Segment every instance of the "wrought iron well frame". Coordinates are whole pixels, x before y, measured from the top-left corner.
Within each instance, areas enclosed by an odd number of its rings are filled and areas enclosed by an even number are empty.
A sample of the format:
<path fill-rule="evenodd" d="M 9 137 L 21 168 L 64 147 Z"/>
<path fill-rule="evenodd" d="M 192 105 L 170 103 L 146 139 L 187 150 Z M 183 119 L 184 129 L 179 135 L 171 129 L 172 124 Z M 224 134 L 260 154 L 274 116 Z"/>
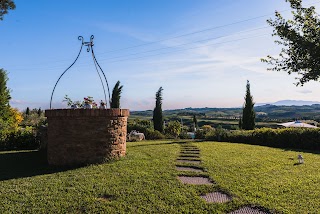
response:
<path fill-rule="evenodd" d="M 105 74 L 98 62 L 95 56 L 93 48 L 94 44 L 93 42 L 94 36 L 95 35 L 91 35 L 90 38 L 90 42 L 85 42 L 83 37 L 82 36 L 78 36 L 78 41 L 79 39 L 82 43 L 81 44 L 80 50 L 76 58 L 73 62 L 60 76 L 56 82 L 52 92 L 51 94 L 50 105 L 50 109 L 52 109 L 52 101 L 55 89 L 56 89 L 57 85 L 62 77 L 77 61 L 82 51 L 83 46 L 87 46 L 87 52 L 91 52 L 89 51 L 91 50 L 92 57 L 95 67 L 96 70 L 101 82 L 104 94 L 105 102 L 107 106 L 107 100 L 105 88 L 102 78 L 100 72 L 103 74 L 104 79 L 107 87 L 108 93 L 109 103 L 110 101 L 110 94 L 109 85 Z"/>

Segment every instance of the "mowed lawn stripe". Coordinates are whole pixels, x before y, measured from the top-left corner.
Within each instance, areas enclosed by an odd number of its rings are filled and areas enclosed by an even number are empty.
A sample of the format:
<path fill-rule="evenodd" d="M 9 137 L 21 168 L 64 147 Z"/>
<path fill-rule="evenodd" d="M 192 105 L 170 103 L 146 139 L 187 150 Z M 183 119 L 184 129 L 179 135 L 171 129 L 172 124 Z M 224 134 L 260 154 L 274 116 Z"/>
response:
<path fill-rule="evenodd" d="M 195 143 L 201 150 L 202 165 L 206 168 L 210 177 L 213 178 L 220 187 L 227 190 L 238 198 L 243 205 L 249 204 L 256 205 L 280 212 L 287 213 L 319 213 L 320 207 L 320 171 L 319 167 L 320 163 L 320 155 L 316 153 L 294 151 L 258 146 L 230 143 L 205 142 Z M 305 160 L 305 164 L 297 165 L 297 154 L 302 154 Z"/>
<path fill-rule="evenodd" d="M 98 165 L 94 165 L 57 172 L 44 166 L 37 166 L 37 162 L 32 158 L 32 162 L 28 163 L 29 158 L 19 162 L 20 153 L 16 153 L 17 158 L 12 158 L 8 161 L 1 160 L 1 155 L 7 155 L 7 153 L 0 153 L 1 165 L 7 169 L 7 176 L 0 176 L 0 213 L 201 213 L 205 212 L 212 213 L 223 213 L 227 208 L 223 206 L 218 207 L 208 205 L 198 196 L 200 190 L 195 187 L 188 187 L 177 180 L 176 159 L 180 151 L 180 144 L 170 141 L 144 141 L 127 143 L 127 157 L 113 162 Z M 10 169 L 10 165 L 14 166 L 21 165 L 19 173 L 15 173 L 15 167 Z M 33 168 L 38 170 L 34 173 L 29 173 Z M 11 171 L 13 175 L 8 175 Z"/>

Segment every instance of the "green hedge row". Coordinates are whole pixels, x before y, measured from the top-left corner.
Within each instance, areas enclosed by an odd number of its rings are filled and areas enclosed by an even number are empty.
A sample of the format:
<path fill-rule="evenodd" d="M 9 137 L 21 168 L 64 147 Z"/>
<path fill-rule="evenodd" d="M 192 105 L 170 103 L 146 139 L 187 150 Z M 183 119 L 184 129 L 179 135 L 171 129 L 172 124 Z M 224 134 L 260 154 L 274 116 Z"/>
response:
<path fill-rule="evenodd" d="M 25 128 L 27 129 L 21 129 L 13 131 L 3 130 L 0 131 L 0 150 L 29 150 L 38 149 L 40 146 L 40 141 L 37 137 L 35 131 L 30 128 Z"/>
<path fill-rule="evenodd" d="M 127 128 L 127 132 L 128 134 L 133 130 L 139 131 L 140 133 L 144 133 L 146 139 L 149 140 L 164 139 L 165 137 L 165 135 L 164 135 L 158 131 L 157 130 L 153 130 L 153 128 L 148 127 L 137 124 L 128 124 Z"/>
<path fill-rule="evenodd" d="M 267 146 L 280 148 L 301 149 L 317 151 L 320 151 L 320 129 L 289 128 L 280 129 L 263 128 L 250 131 L 241 130 L 220 132 L 220 133 L 215 132 L 211 135 L 207 135 L 206 138 L 208 140 L 221 141 L 239 143 L 243 143 L 257 145 Z"/>

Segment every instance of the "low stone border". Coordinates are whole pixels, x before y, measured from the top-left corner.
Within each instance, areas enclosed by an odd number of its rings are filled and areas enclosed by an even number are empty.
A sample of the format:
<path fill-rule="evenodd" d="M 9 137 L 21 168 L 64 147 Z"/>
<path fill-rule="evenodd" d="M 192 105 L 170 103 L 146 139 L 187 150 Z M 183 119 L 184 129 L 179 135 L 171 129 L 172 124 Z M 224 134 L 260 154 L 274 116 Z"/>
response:
<path fill-rule="evenodd" d="M 205 195 L 199 196 L 202 198 L 207 202 L 210 203 L 224 203 L 228 202 L 232 200 L 232 197 L 228 195 L 221 192 L 211 192 L 213 193 L 209 193 Z"/>

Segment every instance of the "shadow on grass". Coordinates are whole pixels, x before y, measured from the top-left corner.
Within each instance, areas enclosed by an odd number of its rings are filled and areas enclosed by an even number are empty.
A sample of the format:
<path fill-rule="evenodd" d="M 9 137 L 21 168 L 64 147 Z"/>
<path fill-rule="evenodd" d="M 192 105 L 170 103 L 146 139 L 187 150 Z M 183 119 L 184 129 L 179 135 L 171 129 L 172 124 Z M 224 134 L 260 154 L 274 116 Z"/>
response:
<path fill-rule="evenodd" d="M 183 144 L 187 142 L 173 141 L 171 142 L 155 143 L 151 144 L 147 143 L 146 144 L 134 145 L 129 146 L 131 147 L 141 147 L 152 146 L 163 145 L 178 144 Z"/>
<path fill-rule="evenodd" d="M 161 145 L 179 144 L 183 145 L 184 144 L 190 143 L 203 142 L 201 139 L 201 141 L 197 140 L 175 140 L 177 141 L 166 142 L 160 143 L 148 144 L 132 145 L 129 147 L 144 147 L 148 146 Z M 156 140 L 154 141 L 158 142 L 160 141 Z"/>
<path fill-rule="evenodd" d="M 291 151 L 299 153 L 301 152 L 305 153 L 320 154 L 320 151 L 318 150 L 312 150 L 302 149 L 288 148 L 283 148 L 284 153 L 286 151 Z"/>
<path fill-rule="evenodd" d="M 0 153 L 0 181 L 19 178 L 29 177 L 39 175 L 48 174 L 65 171 L 75 168 L 67 167 L 69 168 L 54 167 L 48 166 L 44 152 L 34 151 L 18 151 L 16 152 L 6 152 Z"/>

